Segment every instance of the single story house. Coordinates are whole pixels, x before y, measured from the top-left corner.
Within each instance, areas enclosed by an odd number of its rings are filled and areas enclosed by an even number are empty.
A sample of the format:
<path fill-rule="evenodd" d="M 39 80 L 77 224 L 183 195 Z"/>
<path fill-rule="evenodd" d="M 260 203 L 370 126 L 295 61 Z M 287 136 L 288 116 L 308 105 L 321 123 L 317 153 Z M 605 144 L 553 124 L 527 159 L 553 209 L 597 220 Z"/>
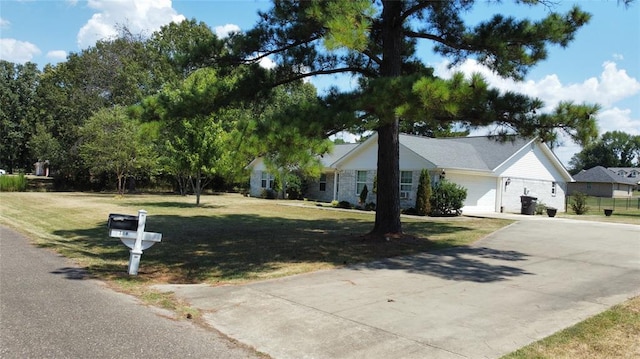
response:
<path fill-rule="evenodd" d="M 636 184 L 640 185 L 640 168 L 636 167 L 610 167 L 608 168 L 611 172 L 612 171 L 620 176 L 625 177 L 633 181 L 635 181 Z"/>
<path fill-rule="evenodd" d="M 616 198 L 633 197 L 633 188 L 637 185 L 637 181 L 628 177 L 620 176 L 615 172 L 601 166 L 597 166 L 587 170 L 584 170 L 573 176 L 576 182 L 569 184 L 569 195 L 578 192 L 584 193 L 590 196 L 601 197 Z"/>
<path fill-rule="evenodd" d="M 444 178 L 467 189 L 467 197 L 463 208 L 464 212 L 483 211 L 498 212 L 502 211 L 519 213 L 522 205 L 521 196 L 526 195 L 538 198 L 538 202 L 564 212 L 567 183 L 572 181 L 572 177 L 547 145 L 535 139 L 514 138 L 510 141 L 501 142 L 489 137 L 433 138 L 402 134 L 399 139 L 400 145 L 400 179 L 399 188 L 402 208 L 414 207 L 420 174 L 423 169 L 430 171 L 432 184 Z M 378 136 L 374 134 L 362 143 L 336 145 L 333 152 L 320 158 L 325 170 L 317 182 L 310 185 L 305 194 L 307 198 L 323 201 L 348 201 L 354 204 L 359 203 L 359 195 L 365 185 L 369 190 L 368 202 L 375 202 L 375 195 L 372 190 L 377 171 Z M 259 196 L 264 188 L 269 188 L 274 181 L 259 157 L 249 165 L 251 169 L 250 192 L 251 196 Z"/>

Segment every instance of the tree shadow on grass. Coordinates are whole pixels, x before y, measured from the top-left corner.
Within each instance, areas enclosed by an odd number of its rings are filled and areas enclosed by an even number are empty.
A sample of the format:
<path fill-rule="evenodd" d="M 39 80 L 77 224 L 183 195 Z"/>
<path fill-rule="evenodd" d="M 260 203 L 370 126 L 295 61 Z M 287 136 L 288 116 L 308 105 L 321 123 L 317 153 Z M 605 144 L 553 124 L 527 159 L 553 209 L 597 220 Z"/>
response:
<path fill-rule="evenodd" d="M 161 202 L 151 202 L 153 201 L 145 202 L 123 202 L 122 205 L 128 207 L 138 207 L 142 209 L 147 208 L 176 208 L 183 209 L 196 208 L 200 208 L 215 209 L 225 207 L 221 205 L 208 204 L 204 204 L 196 205 L 195 200 L 192 203 L 167 201 Z"/>
<path fill-rule="evenodd" d="M 163 233 L 162 242 L 144 251 L 140 264 L 139 274 L 136 280 L 145 280 L 172 283 L 226 282 L 236 280 L 247 280 L 273 276 L 278 272 L 286 272 L 287 267 L 324 264 L 340 266 L 420 253 L 444 246 L 425 238 L 414 238 L 408 241 L 376 241 L 366 240 L 363 234 L 370 230 L 372 224 L 371 220 L 349 218 L 341 219 L 330 218 L 296 219 L 267 217 L 251 214 L 230 214 L 224 215 L 183 217 L 172 215 L 158 215 L 148 217 L 146 231 Z M 126 278 L 129 249 L 116 238 L 109 238 L 105 221 L 89 229 L 69 230 L 53 232 L 63 240 L 49 243 L 47 247 L 63 247 L 61 252 L 68 257 L 84 257 L 90 264 L 87 268 L 91 275 L 100 278 Z M 472 263 L 458 255 L 457 261 L 449 261 L 448 268 L 441 264 L 437 268 L 431 259 L 420 260 L 412 264 L 416 273 L 448 275 L 463 278 L 475 267 L 484 270 L 488 279 L 511 272 L 516 275 L 516 270 L 485 267 Z M 425 228 L 424 234 L 444 234 L 472 230 L 472 224 L 456 221 L 442 221 L 419 224 Z"/>

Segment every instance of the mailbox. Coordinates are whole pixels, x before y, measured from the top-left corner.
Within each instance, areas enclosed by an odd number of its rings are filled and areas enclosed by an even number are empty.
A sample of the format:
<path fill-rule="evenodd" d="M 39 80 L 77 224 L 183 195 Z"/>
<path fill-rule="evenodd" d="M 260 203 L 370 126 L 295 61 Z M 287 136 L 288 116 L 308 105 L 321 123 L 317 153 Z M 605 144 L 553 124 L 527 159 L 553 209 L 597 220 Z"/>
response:
<path fill-rule="evenodd" d="M 161 242 L 162 234 L 153 232 L 145 232 L 147 212 L 144 210 L 138 210 L 138 216 L 117 214 L 109 214 L 108 222 L 107 226 L 109 231 L 109 236 L 119 238 L 126 246 L 130 248 L 129 275 L 137 275 L 140 259 L 144 251 L 156 243 Z"/>
<path fill-rule="evenodd" d="M 113 214 L 109 214 L 107 229 L 115 229 L 136 231 L 138 228 L 138 216 L 131 215 Z"/>

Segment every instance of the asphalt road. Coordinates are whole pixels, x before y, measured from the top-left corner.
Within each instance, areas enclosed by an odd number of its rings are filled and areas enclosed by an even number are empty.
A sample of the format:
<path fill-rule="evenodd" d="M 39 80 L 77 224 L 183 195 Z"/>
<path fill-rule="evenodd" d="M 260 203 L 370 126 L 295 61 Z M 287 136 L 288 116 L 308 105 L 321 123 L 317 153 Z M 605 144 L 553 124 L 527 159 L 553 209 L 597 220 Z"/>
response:
<path fill-rule="evenodd" d="M 174 320 L 160 310 L 147 307 L 139 303 L 135 298 L 112 291 L 97 281 L 86 279 L 83 272 L 61 257 L 47 250 L 30 245 L 27 239 L 14 231 L 0 226 L 0 358 L 240 358 L 258 358 L 256 352 L 240 345 L 214 331 L 199 327 L 185 320 Z"/>

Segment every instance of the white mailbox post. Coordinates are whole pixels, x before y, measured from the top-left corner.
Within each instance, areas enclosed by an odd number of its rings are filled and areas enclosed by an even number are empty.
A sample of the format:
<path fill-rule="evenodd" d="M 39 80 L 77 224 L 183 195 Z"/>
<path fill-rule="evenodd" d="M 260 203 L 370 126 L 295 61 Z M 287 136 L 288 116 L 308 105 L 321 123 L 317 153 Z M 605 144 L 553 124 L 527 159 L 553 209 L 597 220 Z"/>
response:
<path fill-rule="evenodd" d="M 120 238 L 123 243 L 130 248 L 130 257 L 128 271 L 129 275 L 137 275 L 140 261 L 143 250 L 147 249 L 156 243 L 161 242 L 162 234 L 153 232 L 145 232 L 146 219 L 147 213 L 145 210 L 139 210 L 138 217 L 114 214 L 110 214 L 108 227 L 110 237 Z M 137 230 L 133 230 L 134 226 L 137 221 Z"/>

